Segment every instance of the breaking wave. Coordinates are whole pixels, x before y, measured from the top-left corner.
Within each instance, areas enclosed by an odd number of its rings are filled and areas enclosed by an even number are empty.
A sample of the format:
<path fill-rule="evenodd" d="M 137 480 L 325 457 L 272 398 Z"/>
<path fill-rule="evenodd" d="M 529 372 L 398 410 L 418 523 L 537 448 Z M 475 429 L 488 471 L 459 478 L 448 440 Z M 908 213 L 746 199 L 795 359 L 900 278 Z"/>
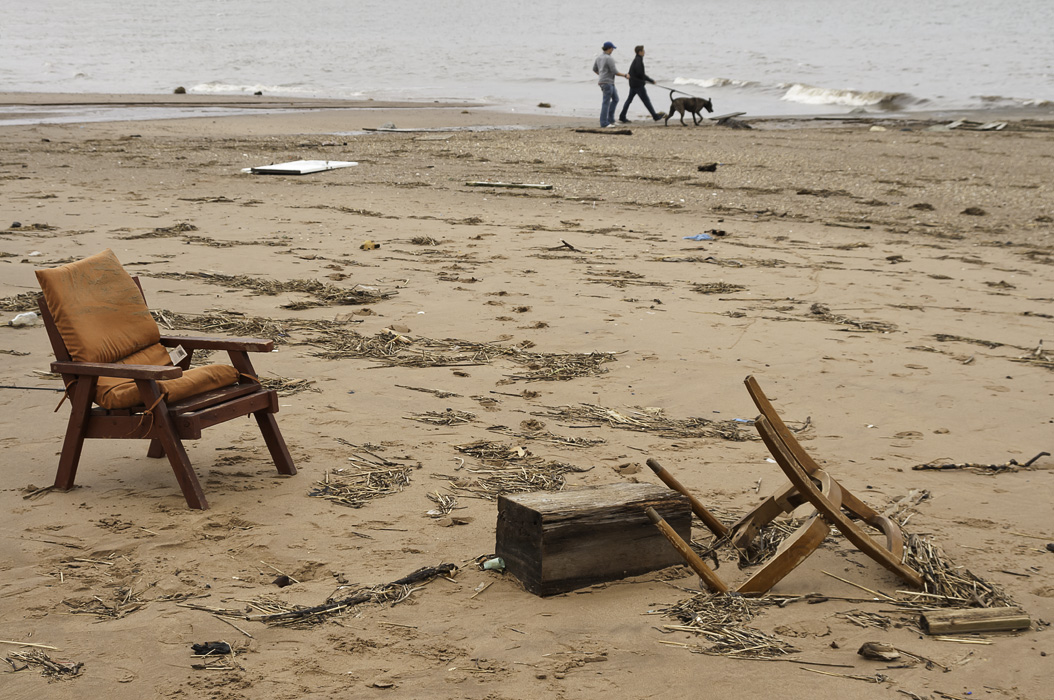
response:
<path fill-rule="evenodd" d="M 846 89 L 823 88 L 800 83 L 780 85 L 787 90 L 781 99 L 785 101 L 813 105 L 833 105 L 853 107 L 873 107 L 884 110 L 895 111 L 917 105 L 926 101 L 908 93 L 875 91 L 861 91 Z"/>
<path fill-rule="evenodd" d="M 723 87 L 749 88 L 754 87 L 759 87 L 760 83 L 753 81 L 736 80 L 732 79 L 716 77 L 712 78 L 699 79 L 676 77 L 673 82 L 674 85 L 692 85 L 706 88 Z"/>
<path fill-rule="evenodd" d="M 209 82 L 195 85 L 187 90 L 191 93 L 196 94 L 239 95 L 244 94 L 251 95 L 258 92 L 268 95 L 296 96 L 305 97 L 318 97 L 322 91 L 299 86 L 285 85 L 265 85 L 261 84 L 249 85 L 240 85 L 217 82 Z M 348 91 L 337 95 L 342 98 L 360 97 L 363 93 Z"/>

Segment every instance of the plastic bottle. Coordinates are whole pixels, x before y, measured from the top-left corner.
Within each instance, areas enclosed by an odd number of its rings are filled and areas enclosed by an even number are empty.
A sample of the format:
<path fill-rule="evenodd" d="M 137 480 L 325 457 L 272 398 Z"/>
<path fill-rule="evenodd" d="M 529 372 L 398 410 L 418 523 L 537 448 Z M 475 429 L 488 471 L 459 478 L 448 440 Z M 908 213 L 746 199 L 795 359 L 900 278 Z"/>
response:
<path fill-rule="evenodd" d="M 17 315 L 8 323 L 14 327 L 22 327 L 36 324 L 38 320 L 38 315 L 34 312 L 25 312 Z"/>

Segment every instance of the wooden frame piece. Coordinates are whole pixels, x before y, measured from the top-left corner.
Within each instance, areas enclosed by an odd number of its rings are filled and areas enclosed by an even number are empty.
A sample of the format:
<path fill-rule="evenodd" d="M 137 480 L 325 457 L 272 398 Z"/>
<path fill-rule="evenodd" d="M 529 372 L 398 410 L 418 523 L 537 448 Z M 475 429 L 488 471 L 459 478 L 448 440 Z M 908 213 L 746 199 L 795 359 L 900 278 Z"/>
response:
<path fill-rule="evenodd" d="M 208 503 L 181 440 L 200 438 L 204 428 L 251 414 L 256 419 L 271 457 L 279 473 L 293 476 L 297 471 L 274 416 L 279 409 L 276 392 L 261 386 L 247 352 L 270 352 L 274 342 L 267 339 L 237 338 L 228 339 L 161 336 L 161 343 L 167 346 L 182 345 L 188 354 L 177 366 L 161 366 L 79 362 L 73 361 L 42 294 L 37 302 L 56 358 L 50 369 L 61 375 L 72 403 L 54 487 L 69 491 L 74 485 L 85 439 L 149 439 L 147 455 L 152 458 L 167 457 L 189 508 L 208 509 Z M 226 350 L 233 366 L 240 372 L 239 383 L 196 395 L 170 404 L 164 400 L 157 381 L 178 378 L 189 368 L 194 349 Z M 98 377 L 133 378 L 139 391 L 140 405 L 132 408 L 109 410 L 92 406 Z"/>

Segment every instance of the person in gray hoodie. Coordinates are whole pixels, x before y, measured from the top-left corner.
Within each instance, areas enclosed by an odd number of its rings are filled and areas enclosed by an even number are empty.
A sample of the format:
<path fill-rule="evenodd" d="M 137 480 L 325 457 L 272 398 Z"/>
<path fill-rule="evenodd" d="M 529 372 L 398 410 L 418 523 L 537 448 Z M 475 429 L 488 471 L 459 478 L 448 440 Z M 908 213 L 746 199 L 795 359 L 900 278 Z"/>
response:
<path fill-rule="evenodd" d="M 608 41 L 602 45 L 602 53 L 596 57 L 592 71 L 598 75 L 598 83 L 603 95 L 600 122 L 601 127 L 613 126 L 615 121 L 615 114 L 619 98 L 614 82 L 615 76 L 629 78 L 627 74 L 618 72 L 611 54 L 616 47 L 612 42 Z"/>

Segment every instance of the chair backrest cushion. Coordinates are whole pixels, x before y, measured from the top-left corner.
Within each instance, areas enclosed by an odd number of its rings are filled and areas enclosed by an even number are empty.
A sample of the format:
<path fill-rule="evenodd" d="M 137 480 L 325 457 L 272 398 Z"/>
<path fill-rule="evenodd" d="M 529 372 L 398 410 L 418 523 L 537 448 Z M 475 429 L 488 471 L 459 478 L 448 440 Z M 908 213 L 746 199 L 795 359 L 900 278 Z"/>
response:
<path fill-rule="evenodd" d="M 159 342 L 160 334 L 139 288 L 111 250 L 107 250 L 82 260 L 55 268 L 35 272 L 56 326 L 73 360 L 85 362 L 116 362 Z"/>

